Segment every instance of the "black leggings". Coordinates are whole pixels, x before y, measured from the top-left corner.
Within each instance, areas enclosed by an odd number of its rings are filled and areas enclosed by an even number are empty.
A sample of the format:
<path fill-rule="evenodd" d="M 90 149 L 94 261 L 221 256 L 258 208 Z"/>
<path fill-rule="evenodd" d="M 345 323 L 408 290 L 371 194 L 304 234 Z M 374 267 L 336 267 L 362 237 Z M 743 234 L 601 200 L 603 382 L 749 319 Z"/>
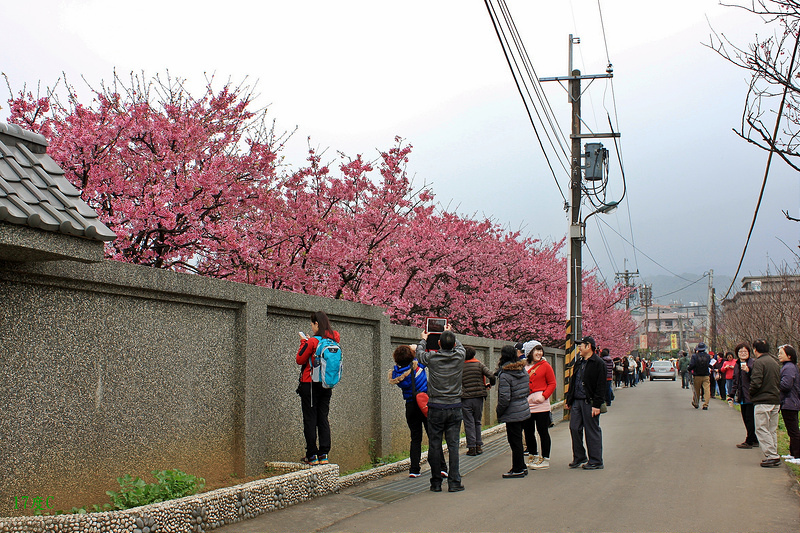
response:
<path fill-rule="evenodd" d="M 531 417 L 523 422 L 523 427 L 526 446 L 528 451 L 531 456 L 538 455 L 538 451 L 537 442 L 535 436 L 535 431 L 538 432 L 541 441 L 542 453 L 542 457 L 549 458 L 551 449 L 551 439 L 549 435 L 550 412 L 542 412 L 538 413 L 531 413 Z"/>

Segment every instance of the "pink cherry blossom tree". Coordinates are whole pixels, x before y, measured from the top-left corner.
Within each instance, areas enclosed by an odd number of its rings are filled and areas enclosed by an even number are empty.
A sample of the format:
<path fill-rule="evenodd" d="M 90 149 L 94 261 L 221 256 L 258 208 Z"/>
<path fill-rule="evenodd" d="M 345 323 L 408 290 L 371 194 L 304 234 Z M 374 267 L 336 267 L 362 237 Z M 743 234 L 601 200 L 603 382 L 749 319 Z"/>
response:
<path fill-rule="evenodd" d="M 108 244 L 107 253 L 113 259 L 287 290 L 384 306 L 393 321 L 421 327 L 426 316 L 447 316 L 460 333 L 519 341 L 534 338 L 553 346 L 564 345 L 566 278 L 563 240 L 548 244 L 504 229 L 490 219 L 477 220 L 440 208 L 427 185 L 415 187 L 406 173 L 412 147 L 400 138 L 374 159 L 342 154 L 326 159 L 325 153 L 309 147 L 307 160 L 295 170 L 281 163 L 282 135 L 276 135 L 263 110 L 252 111 L 252 94 L 246 87 L 227 84 L 216 91 L 210 79 L 201 97 L 192 97 L 181 80 L 134 77 L 125 85 L 116 76 L 114 85 L 93 92 L 95 98 L 85 106 L 69 85 L 63 103 L 51 92 L 43 98 L 22 90 L 10 99 L 11 121 L 50 139 L 49 154 L 65 169 L 66 176 L 120 238 Z M 634 325 L 628 314 L 616 307 L 625 296 L 620 286 L 607 288 L 589 271 L 584 274 L 584 331 L 592 333 L 601 345 L 619 354 L 628 352 Z"/>

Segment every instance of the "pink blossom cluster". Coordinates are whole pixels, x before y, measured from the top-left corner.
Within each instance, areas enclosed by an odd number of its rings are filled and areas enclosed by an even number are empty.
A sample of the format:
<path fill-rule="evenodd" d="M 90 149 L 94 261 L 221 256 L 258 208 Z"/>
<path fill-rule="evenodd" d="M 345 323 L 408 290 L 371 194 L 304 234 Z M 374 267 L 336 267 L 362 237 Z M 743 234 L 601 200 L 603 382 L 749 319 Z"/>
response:
<path fill-rule="evenodd" d="M 252 93 L 230 84 L 215 92 L 210 81 L 202 97 L 192 97 L 179 80 L 145 82 L 135 77 L 127 87 L 94 91 L 94 100 L 85 106 L 70 88 L 65 104 L 51 96 L 39 98 L 24 90 L 10 98 L 11 122 L 46 136 L 50 141 L 49 154 L 64 168 L 66 175 L 119 238 L 106 246 L 111 259 L 385 307 L 394 322 L 420 327 L 427 316 L 448 316 L 457 332 L 516 341 L 534 338 L 552 346 L 564 345 L 566 288 L 565 242 L 547 243 L 505 230 L 492 220 L 475 220 L 438 207 L 429 187 L 414 188 L 406 169 L 412 147 L 399 138 L 373 161 L 341 155 L 326 164 L 317 150 L 309 149 L 307 160 L 293 172 L 283 163 L 281 138 L 275 136 L 266 119 L 266 110 L 252 111 Z M 584 331 L 616 354 L 627 353 L 634 328 L 630 315 L 616 306 L 625 296 L 622 286 L 607 288 L 589 271 L 583 276 Z"/>

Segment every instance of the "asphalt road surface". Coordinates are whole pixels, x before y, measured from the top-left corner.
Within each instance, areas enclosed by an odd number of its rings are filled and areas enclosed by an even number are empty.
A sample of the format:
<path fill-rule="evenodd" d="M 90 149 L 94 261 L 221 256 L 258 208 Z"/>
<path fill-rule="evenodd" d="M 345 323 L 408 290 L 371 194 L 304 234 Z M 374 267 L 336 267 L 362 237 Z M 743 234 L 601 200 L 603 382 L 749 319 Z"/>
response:
<path fill-rule="evenodd" d="M 531 471 L 525 479 L 503 479 L 500 475 L 512 466 L 504 434 L 498 436 L 505 450 L 463 475 L 464 493 L 427 492 L 428 478 L 424 476 L 412 482 L 421 484 L 417 492 L 387 504 L 364 497 L 365 491 L 410 482 L 403 473 L 220 529 L 220 533 L 244 533 L 293 531 L 360 532 L 632 532 L 797 533 L 800 529 L 800 501 L 797 484 L 787 466 L 760 468 L 761 450 L 744 450 L 734 447 L 746 436 L 739 412 L 715 398 L 707 411 L 691 408 L 691 391 L 680 388 L 680 381 L 657 381 L 615 391 L 617 396 L 607 414 L 601 415 L 605 469 L 594 471 L 567 468 L 571 458 L 570 436 L 566 422 L 551 429 L 553 444 L 550 470 Z"/>

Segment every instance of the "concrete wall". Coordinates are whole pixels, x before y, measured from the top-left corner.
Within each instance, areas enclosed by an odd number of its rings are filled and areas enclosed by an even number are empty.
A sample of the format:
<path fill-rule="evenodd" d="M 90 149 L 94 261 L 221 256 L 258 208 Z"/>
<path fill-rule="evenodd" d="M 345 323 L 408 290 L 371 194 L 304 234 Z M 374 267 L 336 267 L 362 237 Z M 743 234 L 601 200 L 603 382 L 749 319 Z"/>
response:
<path fill-rule="evenodd" d="M 0 261 L 0 429 L 0 514 L 13 514 L 13 496 L 48 497 L 57 509 L 108 502 L 105 490 L 117 490 L 115 478 L 127 473 L 149 479 L 151 470 L 177 468 L 215 483 L 261 472 L 265 461 L 297 461 L 304 453 L 299 399 L 295 392 L 300 368 L 294 362 L 299 330 L 310 331 L 309 312 L 324 309 L 341 335 L 345 359 L 343 380 L 333 392 L 330 418 L 333 444 L 331 458 L 344 472 L 369 462 L 371 452 L 380 456 L 409 449 L 401 392 L 385 380 L 394 346 L 417 341 L 419 329 L 390 324 L 380 308 L 274 290 L 109 261 L 91 264 L 68 261 L 29 263 Z M 462 342 L 476 346 L 480 360 L 494 369 L 502 341 L 460 336 Z M 547 350 L 557 372 L 560 399 L 562 392 L 563 352 Z M 494 422 L 494 395 L 485 409 L 485 425 Z"/>

